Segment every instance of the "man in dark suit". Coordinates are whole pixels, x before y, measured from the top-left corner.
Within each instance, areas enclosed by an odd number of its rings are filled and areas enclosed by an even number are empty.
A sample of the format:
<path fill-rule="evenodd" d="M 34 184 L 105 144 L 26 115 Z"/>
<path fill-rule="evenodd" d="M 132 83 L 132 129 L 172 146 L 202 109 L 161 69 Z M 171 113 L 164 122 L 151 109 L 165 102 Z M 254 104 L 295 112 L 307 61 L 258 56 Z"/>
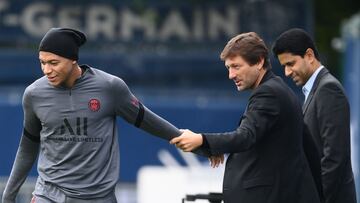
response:
<path fill-rule="evenodd" d="M 280 63 L 284 68 L 286 76 L 292 78 L 296 85 L 301 86 L 305 97 L 305 101 L 303 106 L 304 121 L 307 133 L 309 132 L 317 147 L 317 152 L 321 159 L 321 173 L 322 193 L 326 203 L 356 203 L 356 197 L 355 187 L 351 163 L 350 148 L 350 115 L 349 104 L 344 92 L 343 88 L 339 81 L 333 76 L 329 72 L 320 62 L 319 55 L 315 45 L 311 38 L 304 30 L 295 28 L 287 31 L 280 35 L 274 44 L 273 49 L 274 54 L 278 57 Z"/>
<path fill-rule="evenodd" d="M 223 183 L 223 194 L 225 203 L 308 203 L 315 203 L 320 202 L 313 179 L 302 148 L 302 117 L 301 106 L 296 96 L 280 77 L 275 76 L 271 70 L 271 65 L 268 58 L 268 50 L 263 40 L 254 32 L 240 34 L 228 42 L 221 54 L 221 58 L 229 72 L 229 79 L 233 80 L 239 91 L 248 89 L 252 90 L 247 107 L 236 130 L 223 133 L 206 133 L 198 134 L 186 129 L 182 135 L 170 141 L 184 151 L 191 151 L 199 147 L 207 149 L 214 155 L 211 159 L 213 167 L 223 160 L 222 154 L 230 153 L 227 159 Z"/>

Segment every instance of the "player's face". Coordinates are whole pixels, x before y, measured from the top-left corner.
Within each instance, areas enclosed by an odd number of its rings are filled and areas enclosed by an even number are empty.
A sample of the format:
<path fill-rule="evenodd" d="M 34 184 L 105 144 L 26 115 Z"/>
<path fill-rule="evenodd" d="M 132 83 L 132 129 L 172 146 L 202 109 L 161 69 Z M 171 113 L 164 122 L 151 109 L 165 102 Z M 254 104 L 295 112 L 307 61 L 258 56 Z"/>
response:
<path fill-rule="evenodd" d="M 287 77 L 291 77 L 295 84 L 299 86 L 303 86 L 307 81 L 310 77 L 312 73 L 310 68 L 311 66 L 308 61 L 306 56 L 305 54 L 304 58 L 298 55 L 294 55 L 290 53 L 283 53 L 278 55 L 279 63 L 283 66 L 285 74 Z"/>
<path fill-rule="evenodd" d="M 54 86 L 64 86 L 69 87 L 72 81 L 72 80 L 74 73 L 75 65 L 74 67 L 75 61 L 68 59 L 52 53 L 48 52 L 40 51 L 39 54 L 39 58 L 41 65 L 42 70 L 44 74 L 48 79 L 49 83 Z"/>
<path fill-rule="evenodd" d="M 240 56 L 233 56 L 225 59 L 225 65 L 228 70 L 229 78 L 231 80 L 233 80 L 239 91 L 245 90 L 248 89 L 252 89 L 256 87 L 258 83 L 259 77 L 260 76 L 259 67 L 263 64 L 259 63 L 254 65 L 250 65 Z"/>

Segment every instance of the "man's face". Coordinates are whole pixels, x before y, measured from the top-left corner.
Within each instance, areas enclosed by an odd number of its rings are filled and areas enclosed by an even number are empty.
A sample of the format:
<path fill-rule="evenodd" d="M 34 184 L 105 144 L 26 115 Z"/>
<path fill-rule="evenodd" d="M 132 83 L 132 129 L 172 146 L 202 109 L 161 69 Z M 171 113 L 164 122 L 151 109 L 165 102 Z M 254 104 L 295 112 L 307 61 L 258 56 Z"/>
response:
<path fill-rule="evenodd" d="M 247 63 L 242 57 L 237 55 L 238 56 L 235 56 L 229 57 L 225 59 L 225 65 L 228 70 L 229 75 L 229 79 L 234 81 L 237 88 L 240 91 L 248 89 L 252 89 L 256 87 L 256 83 L 259 77 L 260 72 L 259 71 L 259 64 L 256 64 L 252 66 Z"/>
<path fill-rule="evenodd" d="M 283 53 L 278 55 L 278 59 L 281 65 L 283 66 L 285 74 L 287 77 L 291 77 L 297 86 L 303 86 L 307 81 L 310 77 L 312 73 L 311 70 L 311 66 L 308 59 L 307 55 L 304 56 L 304 58 L 298 55 L 294 55 L 290 53 Z"/>
<path fill-rule="evenodd" d="M 60 56 L 49 52 L 40 51 L 39 54 L 39 58 L 41 65 L 42 70 L 44 74 L 48 79 L 49 83 L 54 86 L 68 86 L 74 69 L 73 67 L 74 63 L 73 62 L 75 61 Z"/>

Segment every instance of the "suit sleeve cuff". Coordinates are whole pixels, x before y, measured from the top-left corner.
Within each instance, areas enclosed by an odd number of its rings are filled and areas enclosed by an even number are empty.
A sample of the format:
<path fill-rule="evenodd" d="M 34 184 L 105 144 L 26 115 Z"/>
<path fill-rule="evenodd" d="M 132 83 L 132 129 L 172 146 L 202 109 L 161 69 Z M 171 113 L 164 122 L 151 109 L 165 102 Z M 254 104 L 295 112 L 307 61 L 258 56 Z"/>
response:
<path fill-rule="evenodd" d="M 208 141 L 206 137 L 206 135 L 205 137 L 202 133 L 201 135 L 203 140 L 202 147 L 209 148 L 210 148 Z"/>

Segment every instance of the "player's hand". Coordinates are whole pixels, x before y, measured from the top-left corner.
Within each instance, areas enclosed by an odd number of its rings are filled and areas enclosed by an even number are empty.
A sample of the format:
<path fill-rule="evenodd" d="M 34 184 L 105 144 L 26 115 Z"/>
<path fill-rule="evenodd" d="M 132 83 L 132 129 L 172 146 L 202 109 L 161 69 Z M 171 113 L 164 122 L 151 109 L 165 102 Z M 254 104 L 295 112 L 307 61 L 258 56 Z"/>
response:
<path fill-rule="evenodd" d="M 170 144 L 174 144 L 176 147 L 184 151 L 185 152 L 190 152 L 202 145 L 203 141 L 202 135 L 200 134 L 198 134 L 186 129 L 187 130 L 181 130 L 182 134 L 178 137 L 173 138 L 170 142 Z"/>
<path fill-rule="evenodd" d="M 209 157 L 210 164 L 212 168 L 215 168 L 219 166 L 219 165 L 224 163 L 224 156 L 222 153 L 221 155 L 213 156 Z"/>

